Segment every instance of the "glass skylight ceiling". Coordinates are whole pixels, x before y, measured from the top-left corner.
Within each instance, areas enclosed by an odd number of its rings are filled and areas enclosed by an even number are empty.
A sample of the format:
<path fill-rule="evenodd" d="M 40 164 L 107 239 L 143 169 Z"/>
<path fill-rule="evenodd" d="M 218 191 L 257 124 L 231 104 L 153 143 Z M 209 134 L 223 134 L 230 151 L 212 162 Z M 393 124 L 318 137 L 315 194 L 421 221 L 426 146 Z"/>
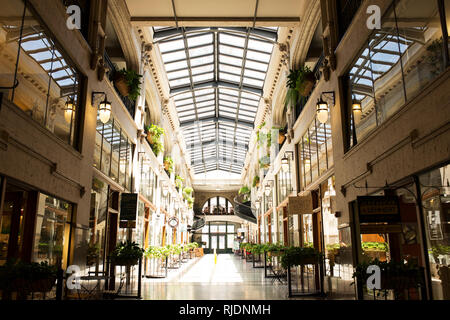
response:
<path fill-rule="evenodd" d="M 184 137 L 195 173 L 199 173 L 220 170 L 240 174 L 242 170 L 251 134 L 274 44 L 277 39 L 277 28 L 176 28 L 154 27 L 154 41 L 158 43 L 167 74 L 172 95 L 174 99 Z"/>

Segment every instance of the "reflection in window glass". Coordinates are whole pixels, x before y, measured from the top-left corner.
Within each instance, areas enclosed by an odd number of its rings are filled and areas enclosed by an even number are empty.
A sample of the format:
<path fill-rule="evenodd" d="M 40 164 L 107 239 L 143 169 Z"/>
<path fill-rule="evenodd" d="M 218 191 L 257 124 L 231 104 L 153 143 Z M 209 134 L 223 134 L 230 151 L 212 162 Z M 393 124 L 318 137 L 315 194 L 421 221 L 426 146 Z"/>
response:
<path fill-rule="evenodd" d="M 382 30 L 376 30 L 370 37 L 365 47 L 350 69 L 348 80 L 350 92 L 348 99 L 348 104 L 351 109 L 353 102 L 361 103 L 362 111 L 350 111 L 351 117 L 351 130 L 350 145 L 353 146 L 363 139 L 378 126 L 392 116 L 405 104 L 406 100 L 412 100 L 424 87 L 445 70 L 443 52 L 442 28 L 439 22 L 439 13 L 436 1 L 427 2 L 419 0 L 401 0 L 382 18 Z"/>
<path fill-rule="evenodd" d="M 9 1 L 1 0 L 0 5 L 4 13 L 0 19 L 0 50 L 2 54 L 0 80 L 0 87 L 11 87 L 15 81 L 14 77 L 19 46 L 21 40 L 20 55 L 18 63 L 19 72 L 17 78 L 18 86 L 6 93 L 5 98 L 11 101 L 31 118 L 50 131 L 56 136 L 70 145 L 74 145 L 74 141 L 78 112 L 81 107 L 80 94 L 80 74 L 54 40 L 52 36 L 46 32 L 46 28 L 38 21 L 28 9 L 25 14 L 25 21 L 23 30 L 21 18 L 11 19 L 5 17 L 22 17 L 25 2 L 19 1 Z M 19 40 L 19 35 L 23 36 Z"/>
<path fill-rule="evenodd" d="M 424 174 L 419 177 L 422 196 L 422 201 L 424 218 L 426 229 L 426 238 L 429 257 L 432 282 L 433 298 L 437 300 L 450 300 L 450 203 L 450 188 L 447 186 L 450 179 L 450 165 L 448 165 Z"/>
<path fill-rule="evenodd" d="M 33 261 L 38 262 L 46 261 L 51 265 L 64 267 L 67 262 L 68 246 L 69 240 L 70 226 L 72 214 L 72 206 L 68 203 L 58 199 L 40 193 L 39 197 L 37 215 L 36 219 L 34 244 L 33 253 Z"/>

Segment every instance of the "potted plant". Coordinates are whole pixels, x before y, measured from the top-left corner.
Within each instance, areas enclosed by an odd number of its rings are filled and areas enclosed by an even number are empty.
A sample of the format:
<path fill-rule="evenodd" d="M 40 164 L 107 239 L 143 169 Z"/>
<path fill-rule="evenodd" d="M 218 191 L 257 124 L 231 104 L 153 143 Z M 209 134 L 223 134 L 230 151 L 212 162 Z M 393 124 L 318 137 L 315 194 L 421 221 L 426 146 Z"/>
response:
<path fill-rule="evenodd" d="M 375 258 L 374 260 L 361 263 L 357 265 L 353 274 L 353 278 L 358 280 L 359 283 L 365 284 L 368 278 L 371 274 L 367 272 L 367 268 L 372 265 L 375 265 L 379 267 L 381 272 L 381 286 L 380 290 L 394 290 L 394 294 L 397 300 L 405 289 L 417 288 L 419 285 L 423 285 L 423 268 L 419 267 L 416 261 L 400 262 L 393 260 L 389 262 L 383 262 Z"/>
<path fill-rule="evenodd" d="M 271 128 L 274 130 L 278 130 L 278 144 L 280 145 L 285 141 L 286 137 L 285 129 L 284 128 L 276 127 Z"/>
<path fill-rule="evenodd" d="M 29 293 L 34 292 L 50 292 L 56 281 L 57 267 L 49 265 L 47 261 L 39 263 L 34 262 L 28 263 L 20 261 L 13 261 L 9 260 L 5 265 L 0 266 L 0 289 L 4 292 L 18 292 L 20 295 L 25 296 Z"/>
<path fill-rule="evenodd" d="M 189 197 L 186 199 L 188 204 L 189 209 L 192 209 L 194 201 L 194 198 L 190 197 Z"/>
<path fill-rule="evenodd" d="M 363 255 L 366 256 L 366 257 L 371 260 L 376 259 L 383 261 L 387 260 L 386 259 L 386 252 L 388 251 L 388 247 L 387 243 L 379 242 L 364 242 L 362 243 Z"/>
<path fill-rule="evenodd" d="M 259 163 L 260 167 L 264 169 L 268 169 L 270 166 L 270 157 L 271 156 L 267 155 L 260 158 Z"/>
<path fill-rule="evenodd" d="M 113 76 L 114 85 L 122 96 L 128 97 L 132 100 L 135 101 L 140 94 L 140 89 L 141 83 L 140 79 L 142 76 L 137 73 L 133 70 L 122 69 L 115 72 Z"/>
<path fill-rule="evenodd" d="M 184 179 L 181 176 L 177 175 L 175 177 L 175 183 L 177 190 L 182 190 L 183 188 L 183 183 Z"/>
<path fill-rule="evenodd" d="M 287 84 L 287 88 L 288 88 L 285 100 L 285 108 L 288 108 L 290 106 L 294 107 L 300 100 L 300 97 L 308 97 L 312 90 L 316 81 L 314 73 L 307 66 L 303 65 L 298 69 L 294 70 L 290 70 L 288 77 Z"/>
<path fill-rule="evenodd" d="M 253 179 L 253 181 L 252 186 L 255 187 L 259 187 L 260 183 L 260 178 L 257 174 Z"/>
<path fill-rule="evenodd" d="M 313 248 L 297 247 L 290 247 L 284 251 L 281 257 L 281 263 L 284 269 L 285 268 L 296 266 L 314 264 L 319 264 L 322 254 Z"/>
<path fill-rule="evenodd" d="M 249 199 L 249 195 L 251 191 L 251 190 L 248 186 L 245 186 L 241 187 L 238 193 L 238 194 L 243 196 L 245 202 L 247 202 Z"/>
<path fill-rule="evenodd" d="M 173 159 L 169 156 L 165 156 L 163 160 L 163 163 L 165 171 L 170 175 L 172 173 L 173 169 Z"/>
<path fill-rule="evenodd" d="M 164 151 L 164 148 L 162 143 L 160 140 L 161 136 L 164 135 L 164 129 L 156 125 L 152 124 L 151 126 L 147 126 L 145 127 L 145 131 L 147 135 L 147 139 L 156 157 L 157 156 Z"/>
<path fill-rule="evenodd" d="M 118 245 L 116 247 L 113 251 L 110 256 L 111 260 L 115 265 L 122 266 L 129 266 L 136 265 L 141 257 L 142 258 L 144 251 L 137 243 L 128 241 L 126 242 L 122 242 Z"/>
<path fill-rule="evenodd" d="M 191 198 L 193 190 L 191 187 L 185 187 L 183 190 L 183 197 L 186 201 L 190 196 Z"/>

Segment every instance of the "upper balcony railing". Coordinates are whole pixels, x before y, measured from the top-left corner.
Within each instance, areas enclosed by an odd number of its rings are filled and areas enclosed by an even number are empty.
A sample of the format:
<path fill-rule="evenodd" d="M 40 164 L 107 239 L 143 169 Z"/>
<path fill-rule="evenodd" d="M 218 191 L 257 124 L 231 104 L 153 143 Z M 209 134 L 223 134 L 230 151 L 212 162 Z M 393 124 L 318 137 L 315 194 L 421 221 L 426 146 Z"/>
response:
<path fill-rule="evenodd" d="M 114 86 L 116 90 L 116 92 L 121 99 L 126 108 L 130 114 L 133 119 L 135 115 L 135 110 L 136 102 L 127 97 L 120 94 L 119 90 Z M 108 79 L 113 83 L 113 76 L 116 71 L 117 71 L 115 66 L 111 60 L 110 59 L 108 55 L 105 50 L 104 57 L 104 61 L 106 65 Z"/>

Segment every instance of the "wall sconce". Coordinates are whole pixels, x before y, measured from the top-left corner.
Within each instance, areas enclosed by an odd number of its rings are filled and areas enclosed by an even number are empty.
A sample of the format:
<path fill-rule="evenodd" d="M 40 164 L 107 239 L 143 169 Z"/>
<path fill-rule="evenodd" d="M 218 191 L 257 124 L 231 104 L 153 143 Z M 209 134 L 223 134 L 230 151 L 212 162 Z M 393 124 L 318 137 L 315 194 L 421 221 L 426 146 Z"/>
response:
<path fill-rule="evenodd" d="M 95 96 L 99 95 L 103 95 L 104 96 L 104 100 L 99 103 L 98 112 L 99 110 L 99 117 L 102 123 L 106 124 L 110 119 L 111 115 L 111 103 L 107 100 L 107 96 L 106 93 L 102 92 L 92 92 L 92 104 L 95 108 Z"/>
<path fill-rule="evenodd" d="M 175 211 L 176 210 L 180 209 L 179 208 L 179 200 L 176 199 L 174 202 Z"/>
<path fill-rule="evenodd" d="M 318 119 L 320 123 L 324 124 L 328 121 L 329 115 L 329 103 L 331 99 L 333 107 L 335 104 L 335 95 L 334 91 L 330 91 L 332 92 L 323 92 L 320 97 L 320 98 L 317 103 L 317 109 L 316 111 L 317 115 L 317 119 Z M 325 97 L 327 101 L 324 101 L 324 97 Z"/>
<path fill-rule="evenodd" d="M 260 200 L 258 199 L 256 200 L 255 201 L 255 206 L 258 211 L 260 207 Z"/>
<path fill-rule="evenodd" d="M 292 160 L 294 155 L 293 151 L 286 151 L 283 158 L 282 157 L 281 163 L 282 171 L 284 172 L 288 172 L 289 170 L 289 162 L 291 158 L 289 155 L 292 155 Z"/>
<path fill-rule="evenodd" d="M 71 123 L 73 116 L 74 113 L 76 108 L 74 98 L 70 98 L 66 101 L 64 109 L 64 113 L 65 121 L 69 124 Z"/>
<path fill-rule="evenodd" d="M 269 180 L 265 187 L 265 190 L 264 191 L 266 196 L 268 197 L 270 194 L 272 190 L 271 180 L 270 182 Z"/>

